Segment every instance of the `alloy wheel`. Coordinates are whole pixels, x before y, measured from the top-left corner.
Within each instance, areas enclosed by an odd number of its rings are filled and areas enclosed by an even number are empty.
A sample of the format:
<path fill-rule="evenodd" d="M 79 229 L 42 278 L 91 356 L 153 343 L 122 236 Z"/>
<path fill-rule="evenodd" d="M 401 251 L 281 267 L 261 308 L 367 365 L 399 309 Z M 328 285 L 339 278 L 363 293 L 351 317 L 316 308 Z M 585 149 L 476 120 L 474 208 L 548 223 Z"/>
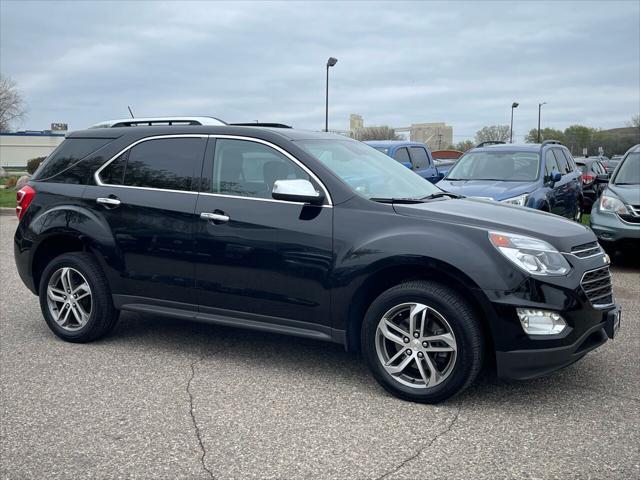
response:
<path fill-rule="evenodd" d="M 397 381 L 406 386 L 418 389 L 428 389 L 438 385 L 448 378 L 454 368 L 457 355 L 457 343 L 452 328 L 443 315 L 431 307 L 420 303 L 401 303 L 387 311 L 378 323 L 375 340 L 378 359 L 385 370 Z"/>
<path fill-rule="evenodd" d="M 51 315 L 54 321 L 63 329 L 69 331 L 76 331 L 84 327 L 90 318 L 92 306 L 93 306 L 91 289 L 87 281 L 81 273 L 74 269 L 69 267 L 64 267 L 55 271 L 48 282 L 47 289 L 47 304 Z"/>

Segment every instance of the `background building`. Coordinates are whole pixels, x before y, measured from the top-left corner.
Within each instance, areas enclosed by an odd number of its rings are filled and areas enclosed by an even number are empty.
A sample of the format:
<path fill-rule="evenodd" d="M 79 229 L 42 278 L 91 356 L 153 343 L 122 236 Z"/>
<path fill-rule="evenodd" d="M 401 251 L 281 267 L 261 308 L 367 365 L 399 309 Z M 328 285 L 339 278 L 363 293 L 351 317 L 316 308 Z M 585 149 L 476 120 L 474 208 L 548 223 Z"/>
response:
<path fill-rule="evenodd" d="M 27 161 L 33 158 L 40 157 L 46 157 L 64 140 L 66 133 L 66 124 L 52 124 L 53 130 L 35 131 L 5 132 L 0 132 L 0 166 L 5 167 L 26 167 Z"/>
<path fill-rule="evenodd" d="M 445 149 L 453 144 L 453 128 L 444 122 L 436 122 L 432 123 L 414 123 L 407 127 L 391 127 L 396 133 L 406 137 L 408 132 L 408 140 L 424 143 L 428 145 L 431 150 L 440 150 Z M 364 125 L 363 117 L 358 114 L 350 114 L 350 136 L 354 137 L 357 130 L 365 128 Z"/>

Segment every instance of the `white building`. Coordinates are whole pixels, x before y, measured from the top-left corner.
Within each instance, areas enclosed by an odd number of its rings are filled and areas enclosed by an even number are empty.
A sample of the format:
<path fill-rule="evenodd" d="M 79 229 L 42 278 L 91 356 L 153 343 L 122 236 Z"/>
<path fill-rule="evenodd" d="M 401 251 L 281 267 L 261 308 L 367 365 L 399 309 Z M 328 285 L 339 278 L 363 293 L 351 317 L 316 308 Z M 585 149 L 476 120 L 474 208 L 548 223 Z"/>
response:
<path fill-rule="evenodd" d="M 0 166 L 5 167 L 25 167 L 28 160 L 38 157 L 46 157 L 65 139 L 66 132 L 40 131 L 25 131 L 23 132 L 0 132 Z"/>

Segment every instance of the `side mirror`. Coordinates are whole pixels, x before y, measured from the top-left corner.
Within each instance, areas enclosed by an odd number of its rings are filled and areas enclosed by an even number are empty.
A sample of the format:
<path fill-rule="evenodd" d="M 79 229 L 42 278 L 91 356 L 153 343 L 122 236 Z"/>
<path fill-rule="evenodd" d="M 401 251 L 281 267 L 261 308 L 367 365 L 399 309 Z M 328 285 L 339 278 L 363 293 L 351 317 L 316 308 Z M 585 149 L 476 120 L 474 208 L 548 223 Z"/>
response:
<path fill-rule="evenodd" d="M 599 183 L 608 183 L 610 178 L 610 174 L 600 174 L 596 176 L 596 182 Z"/>
<path fill-rule="evenodd" d="M 561 180 L 562 176 L 560 173 L 554 170 L 550 175 L 546 177 L 546 181 L 552 186 Z"/>
<path fill-rule="evenodd" d="M 277 200 L 308 203 L 314 205 L 322 204 L 324 200 L 324 194 L 316 190 L 310 181 L 302 179 L 289 179 L 285 180 L 275 180 L 272 191 L 272 197 Z"/>

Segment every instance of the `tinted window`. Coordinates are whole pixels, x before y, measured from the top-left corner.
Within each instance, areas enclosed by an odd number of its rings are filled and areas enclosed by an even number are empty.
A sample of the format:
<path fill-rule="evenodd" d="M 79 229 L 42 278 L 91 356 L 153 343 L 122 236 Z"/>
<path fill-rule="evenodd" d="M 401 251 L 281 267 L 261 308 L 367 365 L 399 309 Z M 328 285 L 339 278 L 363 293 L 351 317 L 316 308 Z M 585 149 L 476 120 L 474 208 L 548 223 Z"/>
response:
<path fill-rule="evenodd" d="M 624 160 L 616 172 L 613 183 L 617 185 L 640 185 L 640 152 L 631 152 Z"/>
<path fill-rule="evenodd" d="M 589 169 L 588 168 L 586 164 L 578 163 L 577 166 L 581 171 L 583 173 L 587 173 Z"/>
<path fill-rule="evenodd" d="M 97 139 L 89 138 L 66 138 L 43 163 L 34 175 L 34 180 L 44 180 L 58 174 L 97 150 L 113 139 L 101 138 Z"/>
<path fill-rule="evenodd" d="M 126 151 L 104 168 L 99 175 L 102 183 L 113 185 L 123 185 L 125 170 L 129 151 Z"/>
<path fill-rule="evenodd" d="M 420 169 L 428 168 L 429 164 L 429 159 L 427 153 L 425 149 L 421 147 L 411 147 L 410 151 L 413 162 L 415 168 Z"/>
<path fill-rule="evenodd" d="M 549 177 L 554 172 L 560 172 L 556 159 L 551 150 L 547 150 L 545 157 L 545 176 Z"/>
<path fill-rule="evenodd" d="M 177 190 L 190 190 L 195 175 L 199 176 L 206 142 L 205 138 L 169 138 L 145 141 L 130 149 L 124 177 L 124 185 L 131 186 Z"/>
<path fill-rule="evenodd" d="M 569 169 L 569 171 L 574 171 L 576 168 L 575 162 L 574 160 L 569 153 L 569 152 L 563 149 L 564 150 L 560 150 L 566 159 L 568 163 Z"/>
<path fill-rule="evenodd" d="M 408 152 L 406 148 L 399 148 L 394 155 L 394 159 L 401 163 L 411 163 L 410 158 Z"/>
<path fill-rule="evenodd" d="M 285 156 L 271 147 L 253 141 L 219 139 L 216 142 L 212 193 L 251 197 L 256 198 L 272 198 L 273 185 L 276 180 L 297 179 L 303 179 L 310 180 L 309 175 L 295 163 Z"/>
<path fill-rule="evenodd" d="M 554 152 L 560 173 L 565 174 L 570 172 L 569 165 L 566 158 L 561 150 L 555 149 L 551 150 Z"/>

